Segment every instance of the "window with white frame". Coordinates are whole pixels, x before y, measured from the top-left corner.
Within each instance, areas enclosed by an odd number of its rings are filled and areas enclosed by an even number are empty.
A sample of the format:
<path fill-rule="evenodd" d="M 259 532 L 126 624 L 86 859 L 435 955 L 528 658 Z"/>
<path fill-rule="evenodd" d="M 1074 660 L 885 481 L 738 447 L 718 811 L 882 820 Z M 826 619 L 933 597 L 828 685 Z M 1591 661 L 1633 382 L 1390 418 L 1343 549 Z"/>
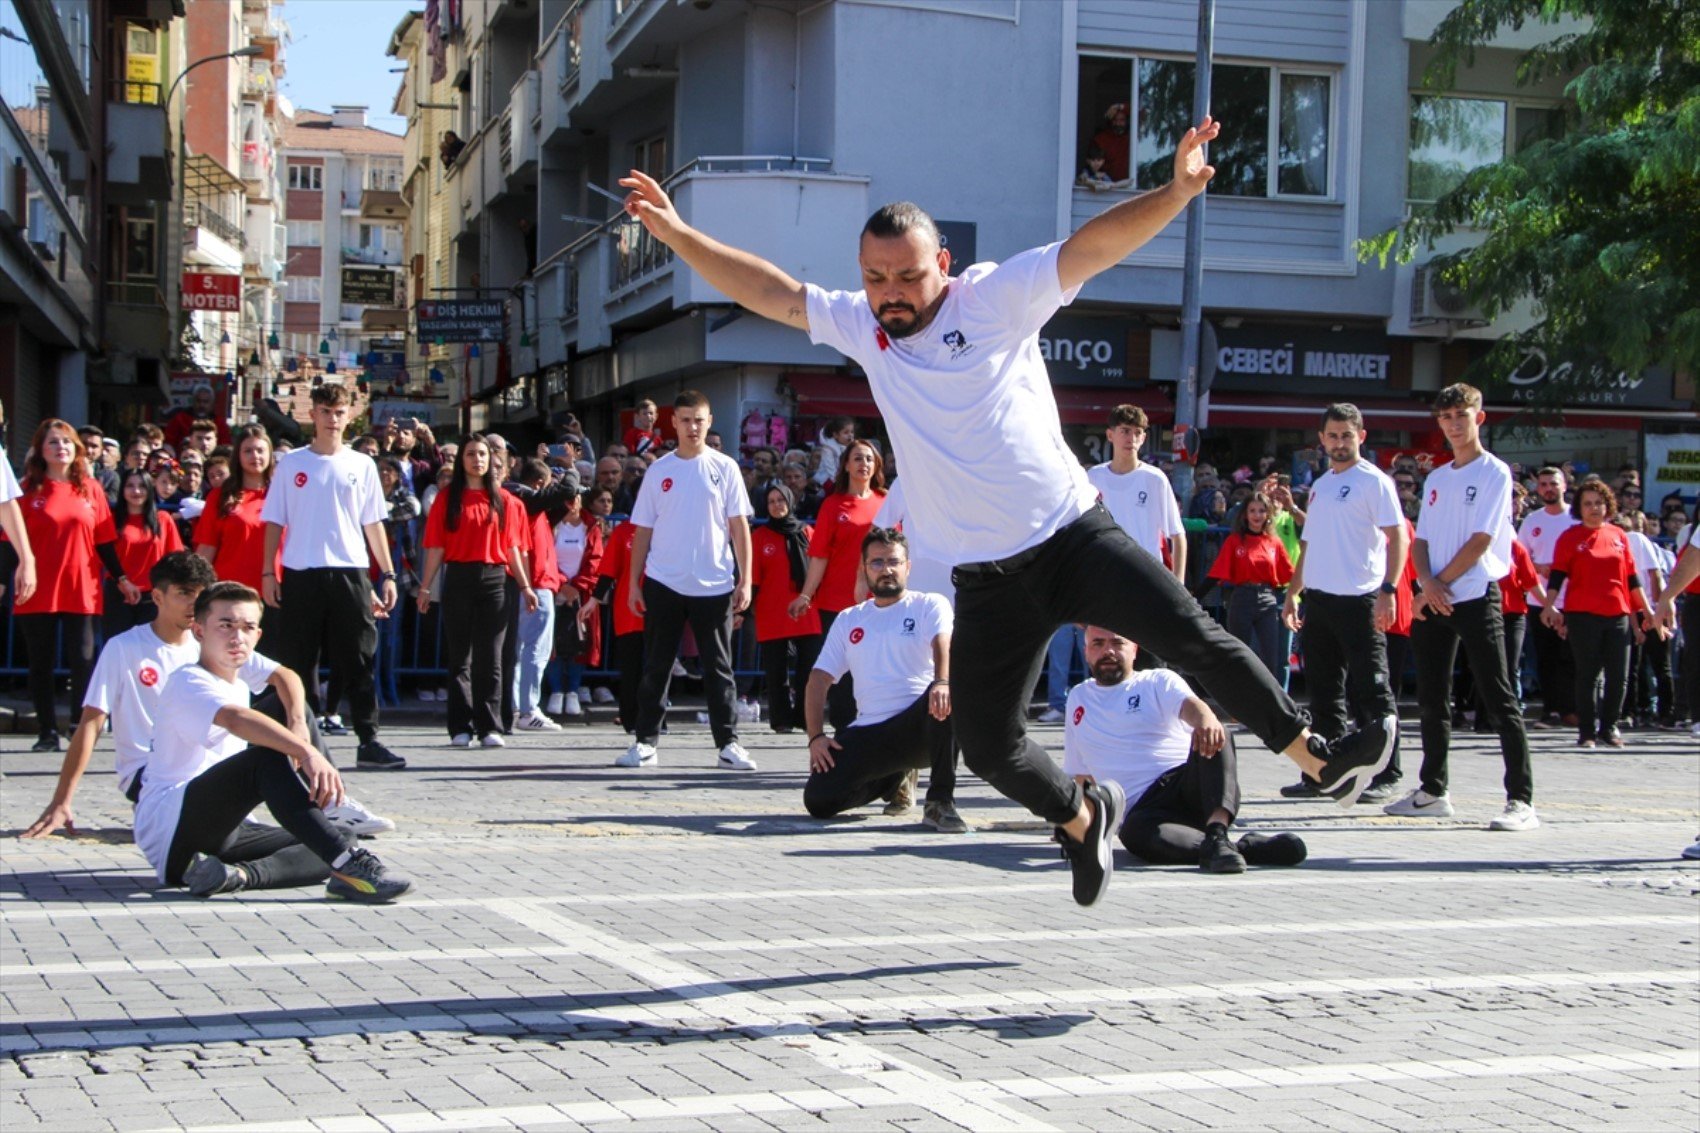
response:
<path fill-rule="evenodd" d="M 1217 172 L 1208 189 L 1212 195 L 1263 198 L 1330 199 L 1333 195 L 1336 73 L 1328 68 L 1248 63 L 1217 63 L 1212 70 L 1212 112 L 1224 127 L 1209 153 Z M 1081 177 L 1138 189 L 1158 188 L 1171 178 L 1174 147 L 1191 123 L 1195 66 L 1189 59 L 1084 55 L 1079 60 L 1076 173 Z"/>
<path fill-rule="evenodd" d="M 1431 203 L 1461 183 L 1468 173 L 1540 142 L 1563 136 L 1566 119 L 1564 107 L 1552 104 L 1516 103 L 1508 99 L 1422 94 L 1412 94 L 1406 196 L 1411 203 Z"/>
<path fill-rule="evenodd" d="M 289 163 L 287 169 L 288 189 L 299 190 L 322 191 L 323 183 L 323 167 L 319 165 L 311 165 L 299 163 Z"/>
<path fill-rule="evenodd" d="M 305 276 L 286 276 L 284 280 L 284 296 L 287 302 L 319 302 L 322 298 L 322 278 L 318 275 L 309 275 Z"/>
<path fill-rule="evenodd" d="M 286 224 L 286 239 L 288 247 L 321 247 L 323 242 L 323 222 L 318 220 L 288 220 Z"/>

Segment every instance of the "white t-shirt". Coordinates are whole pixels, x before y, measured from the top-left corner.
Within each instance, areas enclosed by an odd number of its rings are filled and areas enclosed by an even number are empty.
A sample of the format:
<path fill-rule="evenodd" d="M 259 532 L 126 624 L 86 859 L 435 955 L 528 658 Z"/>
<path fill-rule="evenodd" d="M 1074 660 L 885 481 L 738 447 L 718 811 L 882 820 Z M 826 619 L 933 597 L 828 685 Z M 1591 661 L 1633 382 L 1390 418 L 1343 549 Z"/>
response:
<path fill-rule="evenodd" d="M 166 680 L 163 699 L 171 708 L 158 719 L 134 823 L 135 839 L 163 884 L 169 851 L 179 822 L 184 792 L 191 782 L 210 767 L 246 749 L 248 743 L 212 723 L 218 712 L 227 706 L 249 707 L 250 694 L 261 691 L 278 664 L 256 653 L 240 672 L 236 682 L 225 682 L 197 663 L 185 665 Z"/>
<path fill-rule="evenodd" d="M 1136 802 L 1163 773 L 1186 762 L 1192 746 L 1192 729 L 1182 721 L 1179 712 L 1191 693 L 1183 678 L 1171 670 L 1136 671 L 1125 681 L 1107 687 L 1090 678 L 1072 688 L 1065 705 L 1063 771 L 1069 775 L 1091 775 L 1095 780 L 1116 782 L 1122 787 L 1130 805 Z"/>
<path fill-rule="evenodd" d="M 368 568 L 370 560 L 363 530 L 365 524 L 385 521 L 389 517 L 374 459 L 345 446 L 329 457 L 304 448 L 279 456 L 261 514 L 263 520 L 286 528 L 282 559 L 284 571 L 317 568 Z"/>
<path fill-rule="evenodd" d="M 105 713 L 110 719 L 115 750 L 115 770 L 120 791 L 127 793 L 135 776 L 141 772 L 148 761 L 165 685 L 176 670 L 197 661 L 201 646 L 190 635 L 181 646 L 166 643 L 149 624 L 132 628 L 108 640 L 103 647 L 92 674 L 82 705 Z"/>
<path fill-rule="evenodd" d="M 1627 536 L 1634 565 L 1640 580 L 1643 591 L 1651 603 L 1652 595 L 1650 575 L 1651 570 L 1657 570 L 1668 579 L 1671 566 L 1670 555 L 1640 532 L 1627 532 Z"/>
<path fill-rule="evenodd" d="M 848 671 L 854 680 L 857 727 L 877 724 L 898 715 L 923 694 L 934 679 L 933 641 L 954 627 L 951 606 L 939 595 L 908 590 L 900 599 L 883 609 L 870 600 L 840 612 L 826 638 L 814 667 L 839 680 Z"/>
<path fill-rule="evenodd" d="M 1000 559 L 1037 545 L 1092 508 L 1097 494 L 1062 436 L 1057 406 L 1038 342 L 1038 331 L 1076 292 L 1062 293 L 1057 274 L 1057 244 L 1026 251 L 1000 264 L 974 264 L 950 282 L 936 317 L 923 332 L 893 340 L 880 328 L 864 292 L 829 292 L 811 284 L 806 288 L 810 340 L 835 348 L 862 366 L 906 477 L 909 510 L 940 557 L 951 565 Z"/>
<path fill-rule="evenodd" d="M 951 578 L 951 568 L 929 549 L 924 534 L 908 514 L 906 498 L 900 477 L 889 485 L 884 499 L 875 517 L 874 525 L 881 527 L 901 527 L 908 542 L 911 567 L 907 588 L 915 591 L 938 594 L 954 607 L 954 584 Z"/>
<path fill-rule="evenodd" d="M 1314 480 L 1303 533 L 1304 555 L 1304 586 L 1308 589 L 1339 596 L 1360 596 L 1375 591 L 1386 578 L 1387 538 L 1382 528 L 1403 526 L 1403 518 L 1396 487 L 1389 476 L 1371 463 L 1363 459 L 1340 473 L 1332 470 Z"/>
<path fill-rule="evenodd" d="M 1490 533 L 1493 541 L 1465 574 L 1452 581 L 1449 588 L 1454 602 L 1482 598 L 1489 584 L 1505 576 L 1511 568 L 1510 547 L 1512 536 L 1510 506 L 1512 478 L 1508 466 L 1493 454 L 1485 452 L 1462 468 L 1450 463 L 1433 469 L 1425 481 L 1422 506 L 1416 528 L 1416 538 L 1426 542 L 1430 569 L 1438 575 L 1468 540 L 1476 534 Z"/>
<path fill-rule="evenodd" d="M 0 505 L 21 496 L 21 488 L 7 457 L 4 447 L 0 445 Z"/>
<path fill-rule="evenodd" d="M 703 597 L 728 593 L 736 583 L 736 560 L 730 542 L 728 520 L 735 516 L 750 517 L 751 507 L 737 462 L 719 451 L 705 448 L 698 456 L 687 459 L 674 452 L 659 458 L 646 473 L 630 518 L 633 523 L 653 530 L 645 568 L 646 576 L 685 596 Z"/>
<path fill-rule="evenodd" d="M 1547 568 L 1551 565 L 1557 540 L 1564 531 L 1580 522 L 1566 507 L 1555 516 L 1543 507 L 1527 514 L 1518 529 L 1517 538 L 1529 552 L 1536 567 Z M 1531 607 L 1540 608 L 1543 604 L 1531 595 L 1527 600 Z"/>
<path fill-rule="evenodd" d="M 1159 469 L 1144 464 L 1125 474 L 1115 473 L 1108 462 L 1087 469 L 1088 480 L 1101 496 L 1112 517 L 1137 543 L 1158 558 L 1162 559 L 1164 538 L 1184 539 L 1185 531 L 1177 502 L 1168 480 Z"/>
<path fill-rule="evenodd" d="M 586 547 L 587 529 L 583 521 L 575 525 L 563 519 L 555 528 L 555 546 L 560 574 L 569 581 L 579 573 Z"/>

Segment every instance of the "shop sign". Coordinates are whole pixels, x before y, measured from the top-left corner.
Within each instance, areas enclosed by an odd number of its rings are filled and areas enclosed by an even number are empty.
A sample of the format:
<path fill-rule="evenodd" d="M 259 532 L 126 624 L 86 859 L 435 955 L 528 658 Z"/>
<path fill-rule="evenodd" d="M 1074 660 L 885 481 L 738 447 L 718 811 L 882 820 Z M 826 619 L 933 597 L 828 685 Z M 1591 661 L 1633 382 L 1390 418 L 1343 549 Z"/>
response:
<path fill-rule="evenodd" d="M 1586 381 L 1586 387 L 1573 387 L 1565 392 L 1562 403 L 1568 407 L 1603 407 L 1684 408 L 1673 396 L 1672 376 L 1668 371 L 1647 370 L 1633 377 L 1623 370 L 1613 374 L 1597 365 L 1588 373 L 1577 373 L 1575 363 L 1566 360 L 1552 365 L 1544 351 L 1532 346 L 1506 380 L 1511 401 L 1520 403 L 1537 402 L 1547 381 L 1556 381 L 1560 383 Z"/>
<path fill-rule="evenodd" d="M 365 376 L 369 382 L 386 383 L 398 383 L 407 381 L 408 376 L 405 351 L 395 349 L 374 349 L 365 356 Z"/>
<path fill-rule="evenodd" d="M 1678 433 L 1646 433 L 1643 439 L 1645 458 L 1643 465 L 1644 494 L 1643 505 L 1649 510 L 1658 507 L 1665 496 L 1674 491 L 1679 493 L 1690 508 L 1700 496 L 1700 432 L 1690 431 Z"/>
<path fill-rule="evenodd" d="M 345 266 L 342 270 L 341 302 L 354 305 L 370 305 L 387 307 L 395 305 L 397 274 L 386 268 Z"/>
<path fill-rule="evenodd" d="M 1052 383 L 1057 386 L 1132 385 L 1127 369 L 1129 321 L 1117 318 L 1099 318 L 1075 315 L 1059 315 L 1052 318 L 1039 333 L 1039 349 L 1048 369 Z"/>
<path fill-rule="evenodd" d="M 241 277 L 234 274 L 203 272 L 185 272 L 181 278 L 180 301 L 181 309 L 189 311 L 240 312 Z"/>
<path fill-rule="evenodd" d="M 372 425 L 376 427 L 382 426 L 393 420 L 403 420 L 412 419 L 429 423 L 433 421 L 435 409 L 429 402 L 391 399 L 374 399 L 370 407 Z"/>
<path fill-rule="evenodd" d="M 1311 392 L 1338 397 L 1358 396 L 1387 390 L 1393 359 L 1393 342 L 1384 335 L 1368 331 L 1307 329 L 1295 331 L 1263 327 L 1224 327 L 1217 324 L 1212 352 L 1202 362 L 1215 370 L 1211 389 L 1297 393 Z"/>
<path fill-rule="evenodd" d="M 421 300 L 416 306 L 416 327 L 418 337 L 424 341 L 442 340 L 446 343 L 499 342 L 506 338 L 506 302 L 502 300 Z"/>
<path fill-rule="evenodd" d="M 935 220 L 939 232 L 941 247 L 951 254 L 950 275 L 959 275 L 963 269 L 975 262 L 977 251 L 977 222 Z"/>

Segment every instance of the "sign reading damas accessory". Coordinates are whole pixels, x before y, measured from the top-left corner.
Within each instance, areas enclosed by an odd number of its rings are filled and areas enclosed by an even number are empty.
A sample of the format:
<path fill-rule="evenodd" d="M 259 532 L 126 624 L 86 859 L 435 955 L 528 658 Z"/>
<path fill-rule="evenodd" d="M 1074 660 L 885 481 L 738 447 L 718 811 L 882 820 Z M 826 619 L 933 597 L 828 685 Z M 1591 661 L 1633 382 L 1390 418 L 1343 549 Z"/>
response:
<path fill-rule="evenodd" d="M 1345 396 L 1388 389 L 1394 367 L 1407 365 L 1409 345 L 1396 343 L 1383 334 L 1361 330 L 1332 331 L 1325 328 L 1227 327 L 1215 323 L 1214 351 L 1203 363 L 1214 367 L 1213 390 L 1273 390 Z"/>
<path fill-rule="evenodd" d="M 241 308 L 240 299 L 241 277 L 237 275 L 205 272 L 185 272 L 181 279 L 180 305 L 182 310 L 195 311 L 238 312 Z"/>
<path fill-rule="evenodd" d="M 421 300 L 416 307 L 416 327 L 418 337 L 423 340 L 441 339 L 445 342 L 500 342 L 506 337 L 506 301 L 499 300 Z"/>
<path fill-rule="evenodd" d="M 1550 380 L 1568 386 L 1562 398 L 1567 407 L 1598 406 L 1633 406 L 1649 408 L 1687 408 L 1683 402 L 1673 396 L 1673 380 L 1670 371 L 1649 369 L 1634 377 L 1623 371 L 1612 373 L 1597 365 L 1590 371 L 1579 371 L 1575 363 L 1568 361 L 1550 363 L 1546 353 L 1538 347 L 1531 347 L 1505 381 L 1511 400 L 1517 402 L 1534 402 L 1540 399 L 1543 386 Z"/>
<path fill-rule="evenodd" d="M 390 306 L 395 303 L 397 274 L 386 268 L 347 266 L 342 268 L 342 281 L 341 302 L 349 304 Z"/>
<path fill-rule="evenodd" d="M 1131 325 L 1126 319 L 1057 314 L 1039 331 L 1039 348 L 1053 384 L 1060 386 L 1101 385 L 1127 386 L 1133 384 L 1128 373 L 1128 333 Z"/>

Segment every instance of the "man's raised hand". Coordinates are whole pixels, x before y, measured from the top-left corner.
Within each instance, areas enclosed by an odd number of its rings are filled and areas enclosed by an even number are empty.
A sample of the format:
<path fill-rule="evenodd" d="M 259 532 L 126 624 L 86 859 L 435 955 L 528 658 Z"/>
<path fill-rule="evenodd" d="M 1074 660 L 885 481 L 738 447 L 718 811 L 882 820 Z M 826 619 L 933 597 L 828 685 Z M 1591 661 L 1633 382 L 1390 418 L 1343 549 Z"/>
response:
<path fill-rule="evenodd" d="M 1216 168 L 1207 163 L 1204 147 L 1218 136 L 1220 124 L 1207 115 L 1199 125 L 1188 130 L 1178 143 L 1173 165 L 1173 184 L 1189 199 L 1204 191 Z"/>
<path fill-rule="evenodd" d="M 619 179 L 618 184 L 631 190 L 626 197 L 624 207 L 627 214 L 641 222 L 650 233 L 664 243 L 670 243 L 670 238 L 683 224 L 667 194 L 656 180 L 644 173 L 634 169 L 626 177 Z"/>

